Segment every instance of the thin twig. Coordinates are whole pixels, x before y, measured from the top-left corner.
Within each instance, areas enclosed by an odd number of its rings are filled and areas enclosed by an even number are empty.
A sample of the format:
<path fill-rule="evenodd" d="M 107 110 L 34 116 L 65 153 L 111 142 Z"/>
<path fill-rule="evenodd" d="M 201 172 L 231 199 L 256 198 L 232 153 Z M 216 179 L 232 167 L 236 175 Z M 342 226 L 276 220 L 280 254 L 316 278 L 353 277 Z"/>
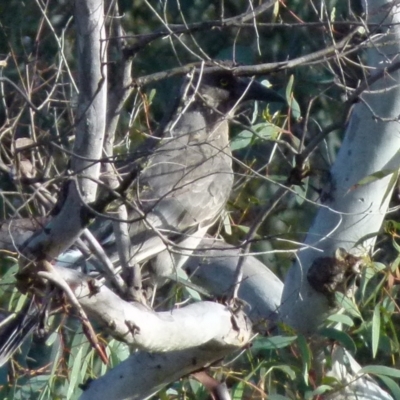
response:
<path fill-rule="evenodd" d="M 232 294 L 231 298 L 235 300 L 238 296 L 238 293 L 243 276 L 243 267 L 245 259 L 245 255 L 250 252 L 251 241 L 253 240 L 258 230 L 268 216 L 271 212 L 276 206 L 279 202 L 288 192 L 288 188 L 280 187 L 259 213 L 255 220 L 256 221 L 250 228 L 242 244 L 242 248 L 241 252 L 242 256 L 239 258 L 235 273 L 234 281 L 234 285 L 232 289 Z"/>

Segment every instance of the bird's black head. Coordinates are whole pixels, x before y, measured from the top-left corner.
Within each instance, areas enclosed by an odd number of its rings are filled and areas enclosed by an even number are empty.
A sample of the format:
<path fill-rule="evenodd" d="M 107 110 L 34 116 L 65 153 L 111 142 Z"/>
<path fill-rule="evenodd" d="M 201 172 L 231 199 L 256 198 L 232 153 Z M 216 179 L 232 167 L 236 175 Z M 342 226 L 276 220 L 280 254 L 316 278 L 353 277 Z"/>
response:
<path fill-rule="evenodd" d="M 209 107 L 217 110 L 222 113 L 226 113 L 232 109 L 237 103 L 250 100 L 256 100 L 268 102 L 277 102 L 286 104 L 286 100 L 276 92 L 264 86 L 257 81 L 246 78 L 240 78 L 235 76 L 229 71 L 219 71 L 221 72 L 206 73 L 201 75 L 196 73 L 190 83 L 191 93 L 196 90 L 200 99 L 204 101 Z"/>

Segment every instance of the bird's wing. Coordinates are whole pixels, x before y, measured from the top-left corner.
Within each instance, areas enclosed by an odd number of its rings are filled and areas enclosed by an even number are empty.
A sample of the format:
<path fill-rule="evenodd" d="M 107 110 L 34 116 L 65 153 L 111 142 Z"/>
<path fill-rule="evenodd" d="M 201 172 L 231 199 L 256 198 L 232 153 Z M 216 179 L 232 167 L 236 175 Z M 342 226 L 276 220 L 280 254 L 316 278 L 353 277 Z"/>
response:
<path fill-rule="evenodd" d="M 159 148 L 137 181 L 138 187 L 138 203 L 142 210 L 148 214 L 149 221 L 159 228 L 180 233 L 191 227 L 212 222 L 219 215 L 229 196 L 233 182 L 232 163 L 227 143 L 222 150 L 216 141 L 210 140 L 184 142 L 171 140 Z M 225 135 L 227 140 L 227 127 Z"/>
<path fill-rule="evenodd" d="M 193 120 L 188 121 L 186 114 L 178 123 L 175 128 L 189 133 L 169 138 L 164 138 L 147 163 L 134 184 L 134 195 L 136 207 L 140 212 L 133 210 L 130 214 L 130 220 L 135 222 L 130 223 L 129 232 L 131 240 L 131 254 L 136 263 L 147 259 L 165 249 L 164 241 L 160 238 L 160 234 L 178 244 L 183 237 L 198 231 L 202 227 L 211 225 L 219 215 L 227 201 L 233 184 L 232 162 L 229 148 L 228 125 L 226 120 L 212 132 L 207 131 L 203 121 L 203 125 L 195 117 L 194 122 L 199 129 L 190 128 L 193 124 Z M 190 112 L 191 118 L 197 116 Z M 146 216 L 141 220 L 141 214 Z"/>

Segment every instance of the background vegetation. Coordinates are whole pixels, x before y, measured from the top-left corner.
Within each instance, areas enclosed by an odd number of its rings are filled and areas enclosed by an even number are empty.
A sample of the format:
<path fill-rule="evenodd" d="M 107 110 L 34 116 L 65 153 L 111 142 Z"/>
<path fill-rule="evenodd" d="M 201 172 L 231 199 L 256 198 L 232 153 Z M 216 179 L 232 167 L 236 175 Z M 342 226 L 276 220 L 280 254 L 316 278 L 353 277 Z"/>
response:
<path fill-rule="evenodd" d="M 237 179 L 223 224 L 217 228 L 228 242 L 236 244 L 243 240 L 259 212 L 281 184 L 296 183 L 292 194 L 283 198 L 267 217 L 253 241 L 252 251 L 283 279 L 317 209 L 322 187 L 328 180 L 330 167 L 340 146 L 348 110 L 343 102 L 366 73 L 362 66 L 364 54 L 362 48 L 343 57 L 322 57 L 316 61 L 306 61 L 289 70 L 280 69 L 265 77 L 278 91 L 294 99 L 290 113 L 285 110 L 252 108 L 243 111 L 238 121 L 244 124 L 250 121 L 257 136 L 238 123 L 232 127 L 231 139 L 235 157 L 243 163 L 235 163 Z M 13 0 L 0 3 L 0 76 L 5 79 L 0 81 L 0 219 L 47 216 L 62 186 L 63 174 L 68 168 L 69 153 L 74 137 L 74 119 L 77 101 L 75 32 L 72 1 L 30 2 Z M 204 59 L 233 60 L 240 64 L 257 64 L 290 60 L 325 49 L 347 36 L 358 25 L 361 7 L 357 2 L 292 0 L 278 2 L 254 21 L 226 28 L 216 28 L 154 40 L 135 54 L 132 75 L 134 79 Z M 359 288 L 353 299 L 340 299 L 346 310 L 329 318 L 323 336 L 349 350 L 362 365 L 399 367 L 398 266 L 400 260 L 398 238 L 398 191 L 392 198 L 392 210 L 380 233 L 375 255 L 367 259 L 359 277 Z M 91 378 L 96 378 L 128 356 L 128 347 L 105 336 L 100 339 L 106 344 L 111 365 L 103 365 L 88 342 L 78 321 L 59 313 L 51 317 L 51 330 L 48 335 L 25 344 L 11 365 L 0 369 L 1 398 L 17 399 L 77 398 L 80 392 L 79 385 Z M 312 346 L 302 336 L 281 325 L 281 333 L 256 337 L 252 347 L 211 368 L 212 375 L 218 380 L 225 380 L 234 399 L 314 399 L 334 386 L 334 379 L 325 374 L 332 362 L 327 354 L 326 372 L 320 376 L 312 368 Z M 163 27 L 162 20 L 170 24 L 189 24 L 236 16 L 249 8 L 249 2 L 244 0 L 202 1 L 123 1 L 119 2 L 127 44 L 133 46 L 141 37 Z M 116 153 L 130 153 L 159 122 L 180 79 L 175 77 L 151 82 L 132 94 L 125 105 L 117 132 Z M 2 310 L 20 310 L 25 300 L 16 290 L 17 254 L 3 252 L 1 264 L 0 303 Z M 210 393 L 196 380 L 189 376 L 163 390 L 154 398 L 207 399 Z M 315 148 L 303 169 L 304 178 L 295 180 L 296 155 L 320 133 L 328 133 Z M 371 369 L 395 398 L 400 399 L 399 377 L 394 370 Z M 169 287 L 170 302 L 178 302 L 187 297 L 184 288 Z M 52 196 L 44 199 L 34 190 L 37 183 L 45 186 Z M 40 112 L 34 112 L 18 91 L 23 91 L 33 104 L 40 105 Z M 351 38 L 355 47 L 368 32 L 361 30 Z M 266 179 L 256 178 L 253 171 L 259 171 Z M 110 66 L 118 54 L 110 53 Z M 332 327 L 339 322 L 343 327 L 342 331 Z"/>

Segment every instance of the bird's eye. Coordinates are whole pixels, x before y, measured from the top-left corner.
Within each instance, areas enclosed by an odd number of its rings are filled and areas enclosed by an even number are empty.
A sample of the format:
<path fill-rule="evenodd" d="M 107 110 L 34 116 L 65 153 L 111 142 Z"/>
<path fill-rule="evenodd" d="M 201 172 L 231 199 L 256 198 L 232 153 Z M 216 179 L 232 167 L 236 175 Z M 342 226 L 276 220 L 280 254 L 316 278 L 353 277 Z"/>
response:
<path fill-rule="evenodd" d="M 229 83 L 228 79 L 224 78 L 221 78 L 219 82 L 221 87 L 226 87 L 230 84 Z"/>

